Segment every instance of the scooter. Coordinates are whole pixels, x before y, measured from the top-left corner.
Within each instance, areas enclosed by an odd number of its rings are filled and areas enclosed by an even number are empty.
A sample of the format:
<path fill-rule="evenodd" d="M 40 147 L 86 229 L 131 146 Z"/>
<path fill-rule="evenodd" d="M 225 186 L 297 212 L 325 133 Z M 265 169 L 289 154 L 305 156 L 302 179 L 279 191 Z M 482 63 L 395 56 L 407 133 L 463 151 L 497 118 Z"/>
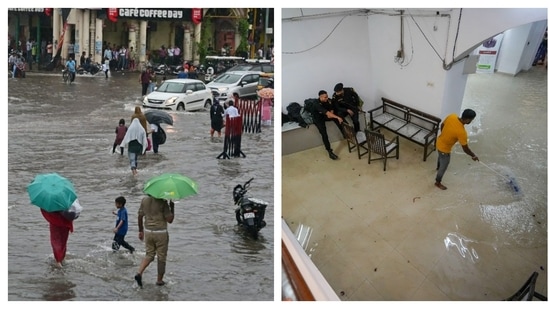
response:
<path fill-rule="evenodd" d="M 183 70 L 183 66 L 181 65 L 172 65 L 170 66 L 169 67 L 169 74 L 173 75 L 177 75 L 179 72 Z"/>
<path fill-rule="evenodd" d="M 234 202 L 237 207 L 235 210 L 236 219 L 239 226 L 244 226 L 254 239 L 258 239 L 258 233 L 262 228 L 266 226 L 266 222 L 264 220 L 265 210 L 268 205 L 268 203 L 258 199 L 247 196 L 247 192 L 251 182 L 254 178 L 249 179 L 244 185 L 238 184 L 233 189 L 233 198 Z"/>
<path fill-rule="evenodd" d="M 158 65 L 153 65 L 153 69 L 156 74 L 163 75 L 168 75 L 172 74 L 172 70 L 169 65 L 163 64 L 156 64 Z"/>
<path fill-rule="evenodd" d="M 87 71 L 83 66 L 78 66 L 80 67 L 76 68 L 76 71 L 79 75 L 88 74 L 94 75 L 99 72 L 102 71 L 102 67 L 101 64 L 97 63 L 90 63 Z"/>

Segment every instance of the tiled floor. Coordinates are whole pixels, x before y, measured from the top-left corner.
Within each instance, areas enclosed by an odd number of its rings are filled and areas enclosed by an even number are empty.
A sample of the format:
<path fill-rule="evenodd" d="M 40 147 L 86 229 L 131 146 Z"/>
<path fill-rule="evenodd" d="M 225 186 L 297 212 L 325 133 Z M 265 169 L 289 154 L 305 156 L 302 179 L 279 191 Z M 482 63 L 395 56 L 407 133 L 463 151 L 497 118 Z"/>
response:
<path fill-rule="evenodd" d="M 307 253 L 342 300 L 500 300 L 513 295 L 535 270 L 539 273 L 536 291 L 547 296 L 547 69 L 539 66 L 513 77 L 501 74 L 476 74 L 470 76 L 462 108 L 472 108 L 477 111 L 477 118 L 468 127 L 470 147 L 488 167 L 471 160 L 458 145 L 454 146 L 451 162 L 443 181 L 449 190 L 443 191 L 434 186 L 437 153 L 433 153 L 423 163 L 422 148 L 401 138 L 399 159 L 388 159 L 386 173 L 381 160 L 368 163 L 367 155 L 360 160 L 355 152 L 348 153 L 346 142 L 338 141 L 331 144 L 341 160 L 331 161 L 322 146 L 282 157 L 282 217 L 293 231 L 301 223 L 313 229 Z M 508 176 L 521 188 L 518 194 L 511 188 Z"/>

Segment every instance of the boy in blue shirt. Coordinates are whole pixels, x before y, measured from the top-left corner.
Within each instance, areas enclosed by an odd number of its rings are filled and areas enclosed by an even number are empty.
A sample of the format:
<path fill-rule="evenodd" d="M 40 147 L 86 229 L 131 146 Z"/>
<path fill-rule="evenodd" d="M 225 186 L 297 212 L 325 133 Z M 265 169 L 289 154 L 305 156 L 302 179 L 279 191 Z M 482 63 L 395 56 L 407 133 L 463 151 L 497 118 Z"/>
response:
<path fill-rule="evenodd" d="M 118 210 L 118 212 L 113 211 L 113 214 L 117 215 L 116 225 L 113 231 L 115 235 L 112 245 L 112 248 L 115 252 L 119 250 L 120 246 L 121 246 L 129 250 L 132 255 L 135 250 L 132 246 L 127 243 L 124 239 L 128 229 L 128 218 L 127 209 L 125 208 L 126 200 L 123 196 L 120 196 L 115 199 L 115 205 Z"/>

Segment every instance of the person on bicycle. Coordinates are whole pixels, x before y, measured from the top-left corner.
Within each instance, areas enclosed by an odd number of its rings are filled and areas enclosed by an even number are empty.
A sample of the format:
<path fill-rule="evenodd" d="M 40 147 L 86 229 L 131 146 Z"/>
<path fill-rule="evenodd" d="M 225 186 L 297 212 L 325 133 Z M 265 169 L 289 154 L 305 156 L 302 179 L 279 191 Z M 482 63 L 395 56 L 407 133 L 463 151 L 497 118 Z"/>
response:
<path fill-rule="evenodd" d="M 76 63 L 74 59 L 71 58 L 73 57 L 69 57 L 69 59 L 66 64 L 66 69 L 68 70 L 71 84 L 74 81 L 76 73 Z"/>

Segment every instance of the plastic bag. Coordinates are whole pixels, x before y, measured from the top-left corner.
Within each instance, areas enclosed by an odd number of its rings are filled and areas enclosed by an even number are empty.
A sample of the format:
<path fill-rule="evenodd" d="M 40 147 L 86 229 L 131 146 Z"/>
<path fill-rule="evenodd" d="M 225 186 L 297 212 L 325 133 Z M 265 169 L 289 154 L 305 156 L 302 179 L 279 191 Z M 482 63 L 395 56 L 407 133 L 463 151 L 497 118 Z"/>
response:
<path fill-rule="evenodd" d="M 78 199 L 76 199 L 73 203 L 68 210 L 63 211 L 63 213 L 62 213 L 65 218 L 72 221 L 78 218 L 83 208 L 82 207 L 80 204 Z"/>

